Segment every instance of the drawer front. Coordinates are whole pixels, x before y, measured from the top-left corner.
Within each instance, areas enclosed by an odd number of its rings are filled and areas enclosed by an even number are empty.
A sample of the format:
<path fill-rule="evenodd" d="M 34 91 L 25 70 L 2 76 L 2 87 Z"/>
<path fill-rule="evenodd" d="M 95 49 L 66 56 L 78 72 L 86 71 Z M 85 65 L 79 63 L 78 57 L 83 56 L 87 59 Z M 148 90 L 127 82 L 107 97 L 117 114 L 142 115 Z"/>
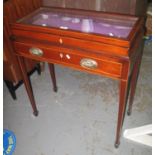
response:
<path fill-rule="evenodd" d="M 121 62 L 111 61 L 113 60 L 107 59 L 100 59 L 93 56 L 93 57 L 88 54 L 82 54 L 77 50 L 70 49 L 64 48 L 54 47 L 54 46 L 46 48 L 45 46 L 38 46 L 36 47 L 35 45 L 22 43 L 18 42 L 15 42 L 14 44 L 17 56 L 18 55 L 20 55 L 29 58 L 41 61 L 45 61 L 50 63 L 54 63 L 61 64 L 74 68 L 81 70 L 85 70 L 92 73 L 102 74 L 111 77 L 116 78 L 120 78 L 121 76 L 122 65 Z"/>

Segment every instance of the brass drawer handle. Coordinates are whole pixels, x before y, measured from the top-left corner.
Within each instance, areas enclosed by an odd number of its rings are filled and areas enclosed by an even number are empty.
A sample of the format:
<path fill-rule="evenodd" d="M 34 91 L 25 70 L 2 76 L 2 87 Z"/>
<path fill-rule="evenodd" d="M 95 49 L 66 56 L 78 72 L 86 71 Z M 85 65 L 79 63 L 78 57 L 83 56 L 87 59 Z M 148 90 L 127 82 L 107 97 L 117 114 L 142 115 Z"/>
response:
<path fill-rule="evenodd" d="M 98 63 L 94 60 L 93 59 L 83 58 L 82 60 L 81 58 L 80 64 L 82 67 L 90 69 L 96 69 L 98 67 Z"/>
<path fill-rule="evenodd" d="M 29 52 L 34 55 L 38 56 L 42 56 L 43 55 L 43 51 L 42 50 L 38 48 L 33 47 L 29 49 Z"/>

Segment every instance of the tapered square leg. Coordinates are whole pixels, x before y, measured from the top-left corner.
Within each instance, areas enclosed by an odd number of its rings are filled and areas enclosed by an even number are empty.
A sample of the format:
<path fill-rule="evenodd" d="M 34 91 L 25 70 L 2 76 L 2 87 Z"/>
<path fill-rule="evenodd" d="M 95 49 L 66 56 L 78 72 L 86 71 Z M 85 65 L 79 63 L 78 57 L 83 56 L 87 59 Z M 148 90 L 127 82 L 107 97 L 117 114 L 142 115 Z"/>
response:
<path fill-rule="evenodd" d="M 118 148 L 120 143 L 120 139 L 122 127 L 124 119 L 124 117 L 126 106 L 126 101 L 128 86 L 128 81 L 122 80 L 120 82 L 120 86 L 119 101 L 119 105 L 118 114 L 117 127 L 116 134 L 115 147 Z"/>
<path fill-rule="evenodd" d="M 48 63 L 50 73 L 53 84 L 53 89 L 56 93 L 57 92 L 57 88 L 56 81 L 55 71 L 54 64 L 52 64 Z"/>
<path fill-rule="evenodd" d="M 22 57 L 17 56 L 17 57 L 21 71 L 24 83 L 28 96 L 30 100 L 31 105 L 33 110 L 33 114 L 36 116 L 38 116 L 38 111 L 36 106 L 34 97 L 30 81 L 27 74 L 26 67 L 24 60 L 24 58 Z"/>
<path fill-rule="evenodd" d="M 128 115 L 131 115 L 133 102 L 135 94 L 137 82 L 139 73 L 140 67 L 142 56 L 138 57 L 138 58 L 134 66 L 133 71 L 131 78 L 130 88 L 131 86 L 130 91 L 129 104 L 127 112 Z"/>

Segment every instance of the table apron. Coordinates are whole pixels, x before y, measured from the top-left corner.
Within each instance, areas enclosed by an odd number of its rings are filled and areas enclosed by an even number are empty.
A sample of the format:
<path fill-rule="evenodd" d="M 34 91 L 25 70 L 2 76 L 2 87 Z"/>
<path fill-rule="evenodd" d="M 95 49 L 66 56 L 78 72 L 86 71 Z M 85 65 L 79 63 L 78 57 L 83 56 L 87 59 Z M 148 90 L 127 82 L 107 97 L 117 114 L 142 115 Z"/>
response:
<path fill-rule="evenodd" d="M 81 50 L 80 53 L 78 50 L 72 49 L 63 49 L 65 48 L 51 46 L 50 48 L 45 46 L 39 46 L 34 44 L 29 44 L 18 42 L 14 42 L 14 46 L 16 54 L 17 55 L 36 60 L 50 63 L 54 63 L 63 65 L 80 70 L 88 72 L 105 76 L 116 79 L 120 79 L 124 78 L 121 76 L 125 74 L 121 72 L 125 69 L 123 69 L 124 64 L 125 64 L 129 62 L 120 61 L 120 59 L 107 58 L 100 57 L 102 58 L 97 57 L 93 57 L 95 56 L 88 53 L 89 54 L 81 54 Z M 39 54 L 33 53 L 31 52 L 32 48 L 37 49 L 39 49 L 42 53 L 43 54 Z"/>

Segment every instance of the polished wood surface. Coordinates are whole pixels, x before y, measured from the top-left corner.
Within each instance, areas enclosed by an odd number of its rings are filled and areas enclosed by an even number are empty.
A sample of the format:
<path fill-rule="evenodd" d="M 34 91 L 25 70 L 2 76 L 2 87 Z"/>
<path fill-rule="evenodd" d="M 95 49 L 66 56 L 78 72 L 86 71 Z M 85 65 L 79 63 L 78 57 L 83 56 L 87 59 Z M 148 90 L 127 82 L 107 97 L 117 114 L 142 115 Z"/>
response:
<path fill-rule="evenodd" d="M 21 58 L 17 57 L 19 63 L 19 67 L 20 66 L 23 77 L 23 79 L 25 86 L 26 89 L 30 100 L 31 106 L 32 106 L 34 115 L 37 116 L 38 115 L 38 111 L 36 106 L 34 97 L 31 84 L 29 79 L 27 75 L 25 61 L 24 63 L 24 58 L 20 57 Z"/>
<path fill-rule="evenodd" d="M 54 64 L 52 64 L 48 63 L 48 65 L 51 77 L 53 84 L 53 89 L 56 93 L 57 91 L 58 87 L 57 89 L 56 79 L 55 72 Z"/>
<path fill-rule="evenodd" d="M 133 69 L 133 73 L 131 75 L 130 87 L 131 87 L 130 93 L 129 104 L 127 112 L 128 115 L 131 115 L 132 109 L 132 107 L 134 99 L 136 88 L 138 78 L 141 64 L 143 53 L 144 44 L 144 40 L 142 40 L 141 45 L 138 50 L 140 51 L 140 53 L 138 57 L 137 58 L 137 59 L 134 64 Z"/>
<path fill-rule="evenodd" d="M 29 44 L 16 42 L 14 45 L 15 46 L 16 54 L 19 55 L 29 58 L 34 58 L 32 59 L 38 60 L 38 56 L 31 54 L 29 51 L 30 48 L 36 46 L 44 51 L 43 57 L 39 57 L 39 60 L 44 61 L 48 61 L 53 62 L 58 64 L 62 64 L 68 66 L 79 69 L 80 70 L 85 70 L 89 72 L 94 73 L 94 72 L 103 75 L 103 74 L 111 77 L 120 79 L 122 74 L 121 72 L 122 64 L 120 59 L 112 58 L 107 58 L 106 56 L 102 56 L 98 55 L 95 57 L 94 58 L 95 54 L 92 54 L 92 55 L 87 52 L 85 52 L 85 53 L 79 50 L 74 50 L 67 48 L 59 48 L 52 46 L 48 47 L 44 45 L 40 46 L 37 44 Z M 88 58 L 93 59 L 98 62 L 98 68 L 94 70 L 92 70 L 85 68 L 81 67 L 79 61 L 83 58 Z M 66 57 L 67 53 L 71 58 L 71 60 L 67 59 Z M 64 54 L 64 58 L 62 58 L 61 59 L 60 54 Z M 79 54 L 76 54 L 77 53 Z"/>
<path fill-rule="evenodd" d="M 133 15 L 144 16 L 146 13 L 147 4 L 147 0 L 77 0 L 79 1 L 71 0 L 43 0 L 43 5 L 48 6 L 62 7 L 67 8 L 72 8 L 90 10 L 100 11 L 109 12 L 118 13 L 129 14 Z"/>
<path fill-rule="evenodd" d="M 120 94 L 119 98 L 119 102 L 118 115 L 118 119 L 116 133 L 115 147 L 117 148 L 120 144 L 120 139 L 122 127 L 125 113 L 126 103 L 127 92 L 128 86 L 128 79 L 127 81 L 121 80 L 120 82 L 120 86 L 119 90 L 120 88 L 119 96 Z"/>
<path fill-rule="evenodd" d="M 12 34 L 10 26 L 10 23 L 14 22 L 20 18 L 30 13 L 41 5 L 40 0 L 30 0 L 24 1 L 26 0 L 6 0 L 8 1 L 4 2 L 3 15 L 3 25 L 4 23 L 3 32 L 3 74 L 3 78 L 14 100 L 16 97 L 15 91 L 21 83 L 22 79 L 22 75 L 20 69 L 16 56 L 13 54 L 14 52 L 10 38 L 10 37 Z M 33 60 L 26 60 L 26 69 L 28 73 L 32 73 L 37 67 L 38 62 Z M 31 5 L 33 1 L 34 4 L 35 2 L 35 5 Z"/>
<path fill-rule="evenodd" d="M 118 120 L 116 132 L 116 136 L 115 147 L 118 147 L 120 142 L 120 138 L 125 112 L 127 101 L 127 97 L 131 87 L 131 94 L 130 101 L 133 97 L 135 92 L 135 78 L 138 73 L 136 68 L 139 66 L 139 62 L 142 54 L 141 43 L 144 32 L 144 26 L 143 28 L 144 19 L 140 17 L 133 26 L 133 28 L 127 38 L 123 39 L 122 38 L 110 37 L 104 35 L 100 35 L 85 33 L 69 30 L 65 30 L 48 27 L 36 26 L 22 23 L 21 19 L 19 23 L 13 23 L 12 26 L 13 42 L 15 53 L 18 57 L 25 82 L 26 87 L 33 109 L 34 113 L 37 111 L 33 94 L 28 79 L 26 78 L 24 62 L 22 57 L 35 60 L 44 61 L 53 64 L 59 64 L 83 71 L 90 72 L 88 73 L 98 74 L 119 80 L 120 82 L 119 106 L 118 111 Z M 99 17 L 105 16 L 109 18 L 113 16 L 119 18 L 131 19 L 135 20 L 135 17 L 115 14 L 109 14 L 99 13 L 87 11 L 69 9 L 55 8 L 50 8 L 56 11 L 61 12 L 65 11 L 86 14 L 92 14 Z M 56 89 L 56 81 L 54 73 L 54 66 L 49 64 L 49 68 L 51 72 L 51 75 L 54 86 Z M 24 18 L 24 19 L 32 17 L 30 16 Z M 89 61 L 87 62 L 83 65 L 84 61 Z M 132 103 L 130 103 L 131 108 Z"/>

